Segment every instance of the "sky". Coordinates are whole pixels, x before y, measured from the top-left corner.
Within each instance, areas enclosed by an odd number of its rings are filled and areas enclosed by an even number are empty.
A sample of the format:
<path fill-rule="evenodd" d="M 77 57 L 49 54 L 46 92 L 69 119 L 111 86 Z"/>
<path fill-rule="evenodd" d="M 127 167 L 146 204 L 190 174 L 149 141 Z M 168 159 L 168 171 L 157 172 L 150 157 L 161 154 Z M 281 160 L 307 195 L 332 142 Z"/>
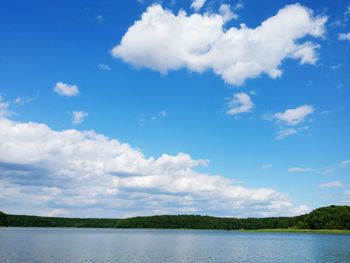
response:
<path fill-rule="evenodd" d="M 350 59 L 350 2 L 346 0 L 331 1 L 215 0 L 181 0 L 77 1 L 59 0 L 30 2 L 13 0 L 0 3 L 0 210 L 7 213 L 73 217 L 124 217 L 161 214 L 195 214 L 234 217 L 292 216 L 306 213 L 316 208 L 333 204 L 350 206 Z"/>

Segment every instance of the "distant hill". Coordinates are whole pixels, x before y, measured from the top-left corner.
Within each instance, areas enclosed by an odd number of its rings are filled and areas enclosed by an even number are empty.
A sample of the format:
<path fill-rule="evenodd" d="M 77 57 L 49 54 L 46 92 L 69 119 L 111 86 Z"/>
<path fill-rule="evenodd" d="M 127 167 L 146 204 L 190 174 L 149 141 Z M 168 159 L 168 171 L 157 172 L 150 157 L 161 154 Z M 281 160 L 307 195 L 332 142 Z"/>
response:
<path fill-rule="evenodd" d="M 174 229 L 214 229 L 235 230 L 244 229 L 248 230 L 265 229 L 286 229 L 290 228 L 299 229 L 311 229 L 315 230 L 324 229 L 350 230 L 350 206 L 333 206 L 319 208 L 306 215 L 291 217 L 248 218 L 224 218 L 207 216 L 191 215 L 168 215 L 141 217 L 136 217 L 124 219 L 71 218 L 45 217 L 18 215 L 9 215 L 0 212 L 0 226 L 40 227 L 85 227 L 108 228 L 151 228 Z"/>

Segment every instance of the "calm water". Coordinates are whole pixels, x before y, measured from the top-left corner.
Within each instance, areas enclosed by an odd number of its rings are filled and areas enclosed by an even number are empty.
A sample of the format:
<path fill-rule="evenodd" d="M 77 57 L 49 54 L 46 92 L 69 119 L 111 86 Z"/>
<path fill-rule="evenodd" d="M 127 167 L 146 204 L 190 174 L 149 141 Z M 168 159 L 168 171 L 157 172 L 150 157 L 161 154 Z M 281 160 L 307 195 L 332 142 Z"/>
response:
<path fill-rule="evenodd" d="M 333 263 L 350 262 L 350 236 L 332 235 L 253 233 L 246 233 L 222 231 L 180 230 L 127 230 L 105 229 L 69 229 L 47 228 L 0 228 L 0 263 L 13 262 L 123 262 L 129 263 L 138 262 L 154 263 L 173 262 L 227 262 L 262 263 L 268 262 L 289 263 Z"/>

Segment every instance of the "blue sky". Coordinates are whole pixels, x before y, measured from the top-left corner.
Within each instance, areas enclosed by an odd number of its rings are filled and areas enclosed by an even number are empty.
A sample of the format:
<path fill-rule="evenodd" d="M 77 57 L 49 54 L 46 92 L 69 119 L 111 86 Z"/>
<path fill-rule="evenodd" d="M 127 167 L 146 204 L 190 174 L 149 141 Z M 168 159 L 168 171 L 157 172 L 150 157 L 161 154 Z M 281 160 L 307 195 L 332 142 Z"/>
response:
<path fill-rule="evenodd" d="M 259 216 L 299 214 L 329 204 L 350 204 L 350 135 L 349 103 L 350 1 L 298 1 L 262 1 L 254 0 L 232 1 L 170 1 L 125 1 L 37 1 L 33 2 L 5 1 L 0 11 L 0 73 L 0 151 L 0 210 L 11 213 L 24 213 L 45 215 L 122 217 L 134 215 L 172 213 L 191 213 L 227 216 Z M 124 144 L 115 145 L 115 139 Z"/>

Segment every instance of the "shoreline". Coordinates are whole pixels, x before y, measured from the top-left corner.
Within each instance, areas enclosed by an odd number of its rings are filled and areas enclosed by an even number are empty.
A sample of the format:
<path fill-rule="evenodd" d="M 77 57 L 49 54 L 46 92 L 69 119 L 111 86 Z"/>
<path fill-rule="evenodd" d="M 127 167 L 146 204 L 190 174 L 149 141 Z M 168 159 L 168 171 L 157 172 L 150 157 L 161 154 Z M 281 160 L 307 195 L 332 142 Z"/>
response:
<path fill-rule="evenodd" d="M 197 231 L 221 231 L 225 232 L 248 233 L 276 233 L 285 234 L 289 233 L 302 234 L 323 234 L 346 235 L 350 235 L 350 230 L 341 230 L 321 229 L 317 230 L 307 229 L 248 229 L 233 230 L 217 229 L 204 229 L 192 228 L 194 229 L 188 228 L 110 228 L 104 227 L 106 228 L 92 227 L 42 227 L 38 226 L 34 227 L 12 226 L 4 227 L 6 226 L 0 226 L 0 229 L 5 228 L 26 228 L 57 229 L 88 229 L 121 230 L 174 230 Z"/>
<path fill-rule="evenodd" d="M 262 233 L 297 233 L 316 234 L 329 234 L 346 235 L 350 235 L 350 230 L 344 230 L 320 229 L 316 230 L 308 229 L 259 229 L 255 230 L 240 230 L 238 231 L 249 233 L 249 232 Z"/>

